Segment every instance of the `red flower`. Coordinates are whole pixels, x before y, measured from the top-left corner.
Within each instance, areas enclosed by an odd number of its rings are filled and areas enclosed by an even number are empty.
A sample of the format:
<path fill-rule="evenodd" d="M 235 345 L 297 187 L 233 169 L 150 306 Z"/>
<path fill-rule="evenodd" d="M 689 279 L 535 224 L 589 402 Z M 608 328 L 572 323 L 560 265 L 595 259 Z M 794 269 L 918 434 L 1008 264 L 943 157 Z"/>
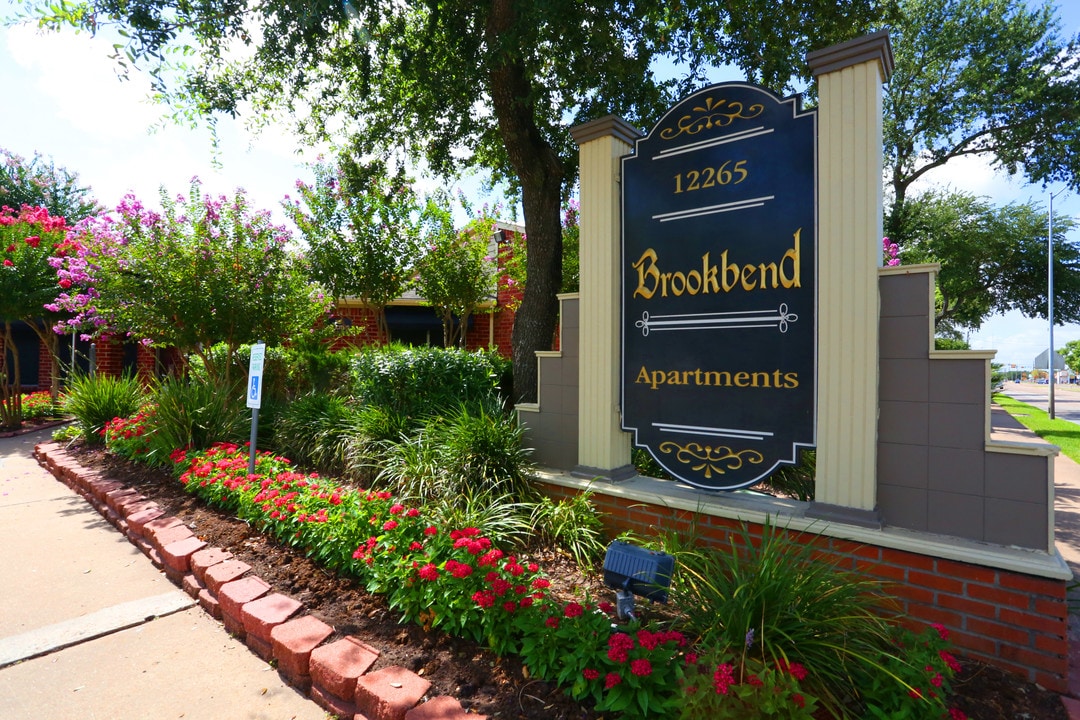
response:
<path fill-rule="evenodd" d="M 438 568 L 433 563 L 429 563 L 418 569 L 418 574 L 421 579 L 428 581 L 433 581 L 437 579 L 439 574 Z"/>
<path fill-rule="evenodd" d="M 961 666 L 959 662 L 949 653 L 943 650 L 939 652 L 939 656 L 954 673 L 960 672 Z"/>
<path fill-rule="evenodd" d="M 9 259 L 4 259 L 3 264 L 4 266 L 9 267 L 13 266 L 15 264 Z"/>
<path fill-rule="evenodd" d="M 763 682 L 756 674 L 752 674 L 747 677 L 746 682 L 750 685 L 756 687 L 763 687 Z M 801 703 L 799 706 L 802 707 Z"/>
<path fill-rule="evenodd" d="M 30 236 L 25 238 L 25 242 L 33 248 L 37 248 L 40 244 L 40 236 Z"/>
<path fill-rule="evenodd" d="M 960 710 L 956 708 L 951 708 L 949 712 L 950 714 L 950 720 L 967 720 L 967 715 Z"/>
<path fill-rule="evenodd" d="M 948 640 L 949 636 L 949 630 L 940 623 L 932 623 L 931 627 L 936 630 L 939 636 L 943 640 Z"/>
<path fill-rule="evenodd" d="M 72 284 L 70 280 L 66 278 L 59 280 L 59 286 L 65 289 L 70 288 Z"/>
<path fill-rule="evenodd" d="M 717 694 L 726 695 L 731 684 L 734 684 L 734 678 L 733 667 L 729 664 L 725 663 L 718 666 L 714 674 L 714 684 Z"/>
<path fill-rule="evenodd" d="M 409 508 L 405 513 L 407 517 L 413 518 L 419 516 L 419 509 L 415 508 Z"/>
<path fill-rule="evenodd" d="M 790 674 L 798 680 L 803 680 L 808 675 L 805 667 L 798 663 L 790 663 L 784 658 L 778 658 L 777 663 L 778 669 L 782 672 L 786 672 Z"/>
<path fill-rule="evenodd" d="M 541 578 L 537 578 L 532 581 L 532 587 L 535 589 L 545 589 L 550 587 L 550 583 L 547 579 Z"/>
<path fill-rule="evenodd" d="M 556 616 L 550 616 L 545 621 L 545 625 L 550 628 L 557 629 L 559 625 L 559 618 Z"/>
<path fill-rule="evenodd" d="M 472 595 L 472 598 L 480 608 L 489 608 L 493 606 L 495 601 L 494 594 L 488 591 L 478 591 Z"/>
<path fill-rule="evenodd" d="M 432 536 L 436 535 L 438 531 L 436 527 L 432 526 L 428 526 L 430 527 L 425 528 L 424 533 L 425 536 Z"/>
<path fill-rule="evenodd" d="M 610 689 L 622 682 L 622 678 L 618 673 L 614 672 L 609 672 L 605 677 L 605 689 Z"/>
<path fill-rule="evenodd" d="M 389 513 L 392 515 L 396 515 L 401 513 L 405 510 L 404 506 L 399 503 L 396 503 L 389 508 Z"/>
<path fill-rule="evenodd" d="M 801 708 L 805 708 L 805 701 L 804 697 L 800 694 L 797 693 L 792 695 L 792 701 L 797 707 Z"/>
<path fill-rule="evenodd" d="M 384 523 L 382 527 L 384 531 L 390 531 L 394 529 L 398 526 L 397 522 L 393 520 L 389 520 Z"/>
<path fill-rule="evenodd" d="M 630 663 L 631 672 L 635 675 L 641 677 L 651 675 L 652 671 L 652 667 L 650 661 L 643 658 L 635 660 Z"/>
<path fill-rule="evenodd" d="M 587 668 L 583 670 L 583 676 L 588 680 L 593 680 L 598 679 L 600 675 L 599 671 L 591 668 Z"/>
<path fill-rule="evenodd" d="M 584 610 L 583 606 L 575 602 L 568 602 L 564 609 L 564 613 L 565 617 L 570 618 L 581 616 Z"/>
<path fill-rule="evenodd" d="M 516 601 L 510 600 L 511 601 L 506 601 L 503 605 L 504 610 L 509 613 L 513 613 L 517 609 L 518 605 L 517 605 Z"/>
<path fill-rule="evenodd" d="M 606 601 L 602 601 L 598 604 L 598 608 L 603 612 L 609 615 L 613 615 L 616 611 L 615 606 L 611 603 Z"/>

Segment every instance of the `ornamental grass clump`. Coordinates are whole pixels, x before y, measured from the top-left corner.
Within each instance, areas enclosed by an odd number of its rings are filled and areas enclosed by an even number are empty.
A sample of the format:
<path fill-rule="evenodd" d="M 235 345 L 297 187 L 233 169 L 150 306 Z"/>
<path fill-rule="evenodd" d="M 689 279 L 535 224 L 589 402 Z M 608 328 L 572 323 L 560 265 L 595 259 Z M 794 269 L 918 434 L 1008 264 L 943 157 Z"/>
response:
<path fill-rule="evenodd" d="M 887 599 L 882 583 L 841 569 L 838 560 L 832 561 L 818 556 L 816 544 L 808 534 L 792 534 L 767 520 L 757 538 L 745 524 L 728 549 L 684 549 L 676 552 L 679 569 L 671 592 L 676 605 L 684 614 L 687 627 L 707 653 L 722 659 L 730 652 L 739 671 L 737 677 L 779 667 L 780 663 L 795 663 L 807 670 L 799 685 L 831 708 L 845 708 L 855 697 L 854 679 L 883 672 L 882 655 L 890 647 L 891 627 L 882 611 Z"/>
<path fill-rule="evenodd" d="M 148 399 L 141 381 L 129 374 L 118 377 L 98 373 L 94 375 L 75 374 L 70 377 L 63 403 L 63 411 L 75 417 L 82 431 L 83 437 L 87 444 L 101 444 L 103 440 L 102 432 L 107 423 L 117 417 L 126 418 L 137 413 Z"/>

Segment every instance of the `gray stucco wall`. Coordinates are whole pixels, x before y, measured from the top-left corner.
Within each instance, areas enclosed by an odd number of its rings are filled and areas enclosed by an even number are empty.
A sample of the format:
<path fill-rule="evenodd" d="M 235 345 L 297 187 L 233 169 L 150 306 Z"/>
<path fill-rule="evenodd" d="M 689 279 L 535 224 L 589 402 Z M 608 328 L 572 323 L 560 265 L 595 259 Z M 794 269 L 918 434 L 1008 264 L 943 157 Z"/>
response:
<path fill-rule="evenodd" d="M 934 276 L 927 271 L 901 275 L 888 275 L 881 278 L 880 360 L 877 488 L 878 508 L 884 524 L 981 541 L 1046 550 L 1048 545 L 1049 461 L 1047 456 L 1004 453 L 986 450 L 989 389 L 985 359 L 934 358 L 931 353 L 930 285 Z"/>

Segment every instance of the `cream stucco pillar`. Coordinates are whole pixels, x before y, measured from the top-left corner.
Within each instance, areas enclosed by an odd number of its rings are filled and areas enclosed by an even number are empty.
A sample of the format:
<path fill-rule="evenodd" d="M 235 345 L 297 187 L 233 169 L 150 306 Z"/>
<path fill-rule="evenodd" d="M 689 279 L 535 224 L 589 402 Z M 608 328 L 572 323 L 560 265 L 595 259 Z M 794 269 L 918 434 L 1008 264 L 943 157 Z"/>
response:
<path fill-rule="evenodd" d="M 887 33 L 883 31 L 809 54 L 807 60 L 819 86 L 818 137 L 819 246 L 818 253 L 818 381 L 816 504 L 811 513 L 823 517 L 875 524 L 878 390 L 878 271 L 882 255 L 882 84 L 889 79 L 893 60 Z"/>
<path fill-rule="evenodd" d="M 620 158 L 629 153 L 640 133 L 620 118 L 610 116 L 574 127 L 571 131 L 580 148 L 580 301 L 578 466 L 574 474 L 620 479 L 634 474 L 630 459 L 631 435 L 621 430 L 619 378 L 621 343 L 619 328 L 620 314 L 620 247 L 621 243 Z"/>

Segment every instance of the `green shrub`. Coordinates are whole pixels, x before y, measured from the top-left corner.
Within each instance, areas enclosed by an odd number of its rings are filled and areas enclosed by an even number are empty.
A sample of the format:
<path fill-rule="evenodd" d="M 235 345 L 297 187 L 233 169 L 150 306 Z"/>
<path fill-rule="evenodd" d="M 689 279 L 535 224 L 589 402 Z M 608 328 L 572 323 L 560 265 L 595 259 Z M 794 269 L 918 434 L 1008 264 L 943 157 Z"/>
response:
<path fill-rule="evenodd" d="M 49 391 L 40 391 L 22 395 L 22 412 L 24 420 L 40 420 L 53 418 L 57 416 L 59 408 L 58 404 L 54 404 L 51 395 Z"/>
<path fill-rule="evenodd" d="M 532 500 L 535 496 L 527 476 L 529 451 L 521 447 L 523 431 L 512 416 L 461 406 L 448 415 L 428 416 L 423 428 L 411 435 L 383 443 L 380 450 L 382 468 L 378 480 L 380 485 L 401 496 L 422 501 L 458 496 L 477 490 L 512 497 L 515 501 Z"/>
<path fill-rule="evenodd" d="M 83 436 L 82 428 L 76 423 L 71 423 L 55 428 L 50 436 L 52 440 L 59 443 L 69 443 Z"/>
<path fill-rule="evenodd" d="M 636 471 L 642 476 L 660 479 L 670 480 L 674 478 L 652 457 L 647 449 L 640 447 L 633 447 L 631 453 L 631 461 Z"/>
<path fill-rule="evenodd" d="M 581 493 L 571 498 L 555 501 L 545 495 L 534 505 L 531 517 L 531 525 L 538 539 L 569 554 L 579 568 L 586 571 L 596 567 L 606 551 L 606 546 L 603 540 L 603 525 L 598 513 L 590 501 L 590 493 Z"/>
<path fill-rule="evenodd" d="M 530 498 L 534 495 L 527 475 L 530 451 L 522 447 L 523 429 L 512 415 L 462 405 L 444 418 L 432 418 L 428 420 L 426 438 L 436 445 L 444 472 L 453 479 L 453 483 L 468 487 L 498 490 L 520 499 Z"/>
<path fill-rule="evenodd" d="M 250 418 L 244 400 L 245 378 L 233 378 L 228 385 L 211 381 L 197 375 L 186 378 L 168 377 L 156 384 L 151 395 L 156 411 L 151 421 L 152 435 L 150 458 L 163 459 L 176 449 L 201 449 L 210 447 L 215 442 L 243 441 L 249 438 Z"/>
<path fill-rule="evenodd" d="M 146 401 L 147 395 L 142 383 L 130 374 L 114 377 L 98 373 L 94 375 L 74 374 L 69 378 L 67 390 L 63 403 L 64 411 L 76 418 L 84 439 L 90 444 L 102 444 L 104 440 L 101 434 L 106 423 L 116 417 L 124 418 L 135 414 Z"/>
<path fill-rule="evenodd" d="M 427 417 L 462 405 L 492 409 L 500 406 L 497 383 L 499 379 L 489 357 L 483 353 L 428 347 L 411 347 L 396 344 L 388 346 L 364 348 L 353 359 L 353 391 L 360 403 L 384 408 L 418 425 Z"/>
<path fill-rule="evenodd" d="M 274 426 L 274 447 L 297 464 L 317 470 L 321 473 L 329 475 L 341 475 L 345 468 L 345 452 L 350 434 L 355 431 L 355 412 L 348 405 L 345 399 L 323 393 L 311 393 L 298 398 L 284 407 Z"/>
<path fill-rule="evenodd" d="M 528 540 L 532 531 L 530 505 L 518 502 L 511 496 L 470 488 L 463 488 L 461 493 L 450 496 L 444 496 L 426 505 L 425 509 L 439 526 L 456 527 L 474 527 L 499 546 L 524 545 Z"/>
<path fill-rule="evenodd" d="M 189 375 L 204 382 L 217 383 L 224 382 L 226 366 L 228 366 L 229 383 L 239 382 L 245 385 L 250 362 L 250 345 L 242 345 L 236 348 L 230 362 L 226 363 L 226 354 L 229 347 L 224 343 L 219 343 L 206 350 L 220 377 L 209 378 L 205 365 L 198 356 L 192 355 L 189 359 Z M 263 403 L 270 401 L 282 401 L 291 397 L 289 364 L 287 351 L 279 346 L 267 346 L 265 350 L 261 399 Z"/>
<path fill-rule="evenodd" d="M 379 469 L 384 466 L 389 456 L 395 455 L 398 446 L 412 429 L 407 418 L 388 409 L 372 405 L 364 405 L 353 410 L 347 434 L 340 439 L 342 444 L 340 450 L 343 466 L 343 475 L 352 480 L 370 485 Z"/>
<path fill-rule="evenodd" d="M 802 685 L 832 708 L 841 708 L 853 698 L 853 676 L 882 672 L 881 660 L 889 647 L 890 623 L 882 616 L 883 584 L 840 569 L 838 560 L 818 559 L 812 535 L 793 535 L 767 521 L 758 540 L 745 526 L 726 551 L 711 549 L 682 550 L 675 556 L 679 569 L 671 593 L 692 634 L 699 637 L 702 645 L 720 653 L 732 652 L 739 661 L 750 659 L 773 668 L 781 661 L 798 663 L 810 673 Z"/>
<path fill-rule="evenodd" d="M 763 489 L 770 491 L 805 502 L 813 501 L 815 496 L 816 450 L 802 450 L 800 454 L 800 462 L 795 466 L 786 465 L 775 471 L 761 482 Z"/>

